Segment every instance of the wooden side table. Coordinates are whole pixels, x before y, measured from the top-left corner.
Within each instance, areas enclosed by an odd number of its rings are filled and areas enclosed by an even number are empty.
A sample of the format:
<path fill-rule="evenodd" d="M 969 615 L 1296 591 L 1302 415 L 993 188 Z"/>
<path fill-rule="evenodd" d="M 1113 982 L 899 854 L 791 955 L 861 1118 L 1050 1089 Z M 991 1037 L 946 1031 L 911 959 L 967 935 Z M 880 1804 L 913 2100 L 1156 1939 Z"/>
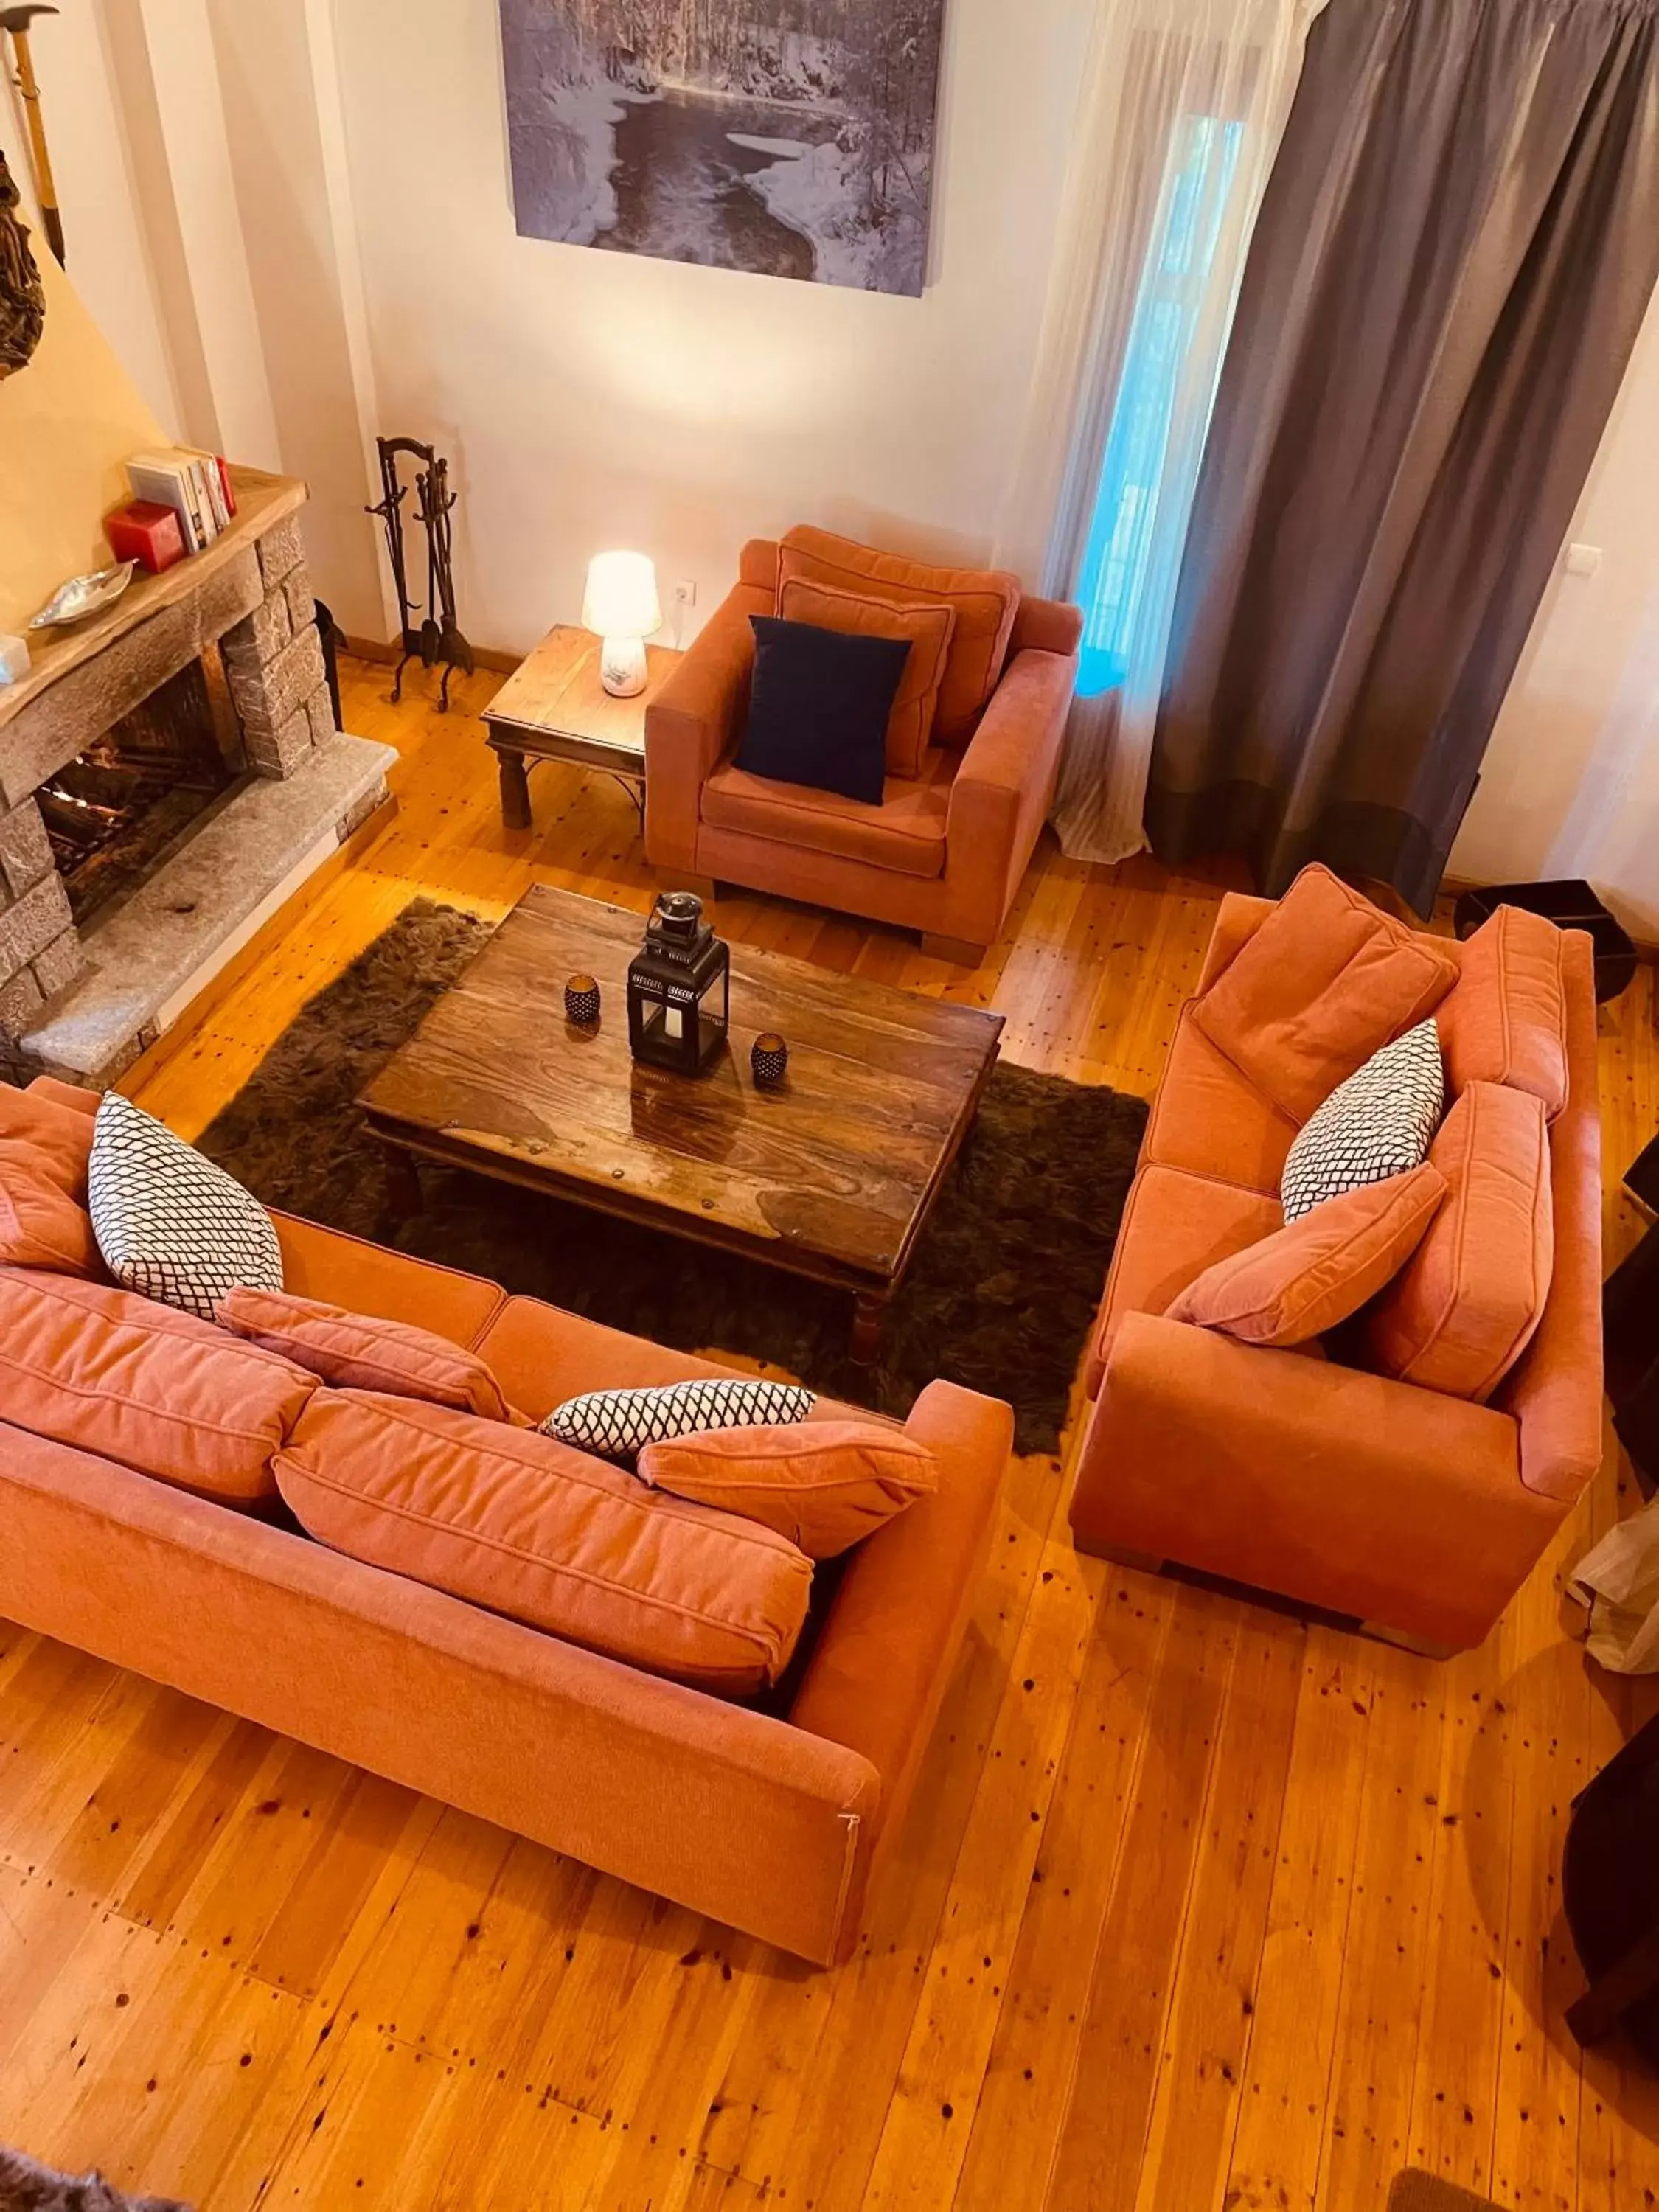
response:
<path fill-rule="evenodd" d="M 605 691 L 599 678 L 600 639 L 584 629 L 560 625 L 549 631 L 483 711 L 489 744 L 497 756 L 504 825 L 521 830 L 532 825 L 527 771 L 538 760 L 556 760 L 611 775 L 628 788 L 644 823 L 645 710 L 682 658 L 673 648 L 647 647 L 647 687 L 634 698 L 617 699 Z"/>

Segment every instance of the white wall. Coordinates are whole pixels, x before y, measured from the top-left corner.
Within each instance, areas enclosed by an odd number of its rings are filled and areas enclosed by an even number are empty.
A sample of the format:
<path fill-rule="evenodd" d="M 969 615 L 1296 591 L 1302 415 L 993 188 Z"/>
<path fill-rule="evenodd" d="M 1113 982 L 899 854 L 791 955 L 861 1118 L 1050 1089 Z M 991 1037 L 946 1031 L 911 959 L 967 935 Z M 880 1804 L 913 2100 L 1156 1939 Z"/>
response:
<path fill-rule="evenodd" d="M 433 441 L 453 457 L 463 502 L 457 544 L 461 624 L 477 642 L 522 649 L 556 620 L 577 617 L 587 556 L 611 545 L 636 546 L 656 557 L 665 598 L 677 579 L 696 580 L 701 621 L 733 580 L 740 544 L 807 519 L 910 550 L 987 556 L 1026 396 L 1090 14 L 1078 0 L 949 0 L 931 283 L 921 301 L 655 261 L 517 237 L 513 224 L 495 0 L 335 0 L 341 79 L 383 428 Z"/>
<path fill-rule="evenodd" d="M 1659 295 L 1655 295 L 1568 538 L 1601 548 L 1601 565 L 1592 575 L 1571 574 L 1559 563 L 1483 763 L 1481 781 L 1451 859 L 1451 874 L 1479 883 L 1585 876 L 1638 937 L 1659 942 Z"/>

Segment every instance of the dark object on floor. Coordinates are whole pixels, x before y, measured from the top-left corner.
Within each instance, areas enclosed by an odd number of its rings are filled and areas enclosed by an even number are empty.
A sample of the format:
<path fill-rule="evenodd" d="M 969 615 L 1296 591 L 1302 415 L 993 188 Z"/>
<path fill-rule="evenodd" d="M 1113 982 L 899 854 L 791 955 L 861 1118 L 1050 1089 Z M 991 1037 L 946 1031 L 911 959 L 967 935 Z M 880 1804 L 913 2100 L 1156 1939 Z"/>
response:
<path fill-rule="evenodd" d="M 342 704 L 338 684 L 337 655 L 348 644 L 346 635 L 335 622 L 331 607 L 319 599 L 313 602 L 313 617 L 322 650 L 335 729 L 343 729 Z"/>
<path fill-rule="evenodd" d="M 1511 905 L 1540 915 L 1561 927 L 1584 930 L 1594 939 L 1596 998 L 1600 1004 L 1618 997 L 1634 978 L 1638 957 L 1631 939 L 1586 881 L 1565 878 L 1559 881 L 1492 886 L 1463 892 L 1453 908 L 1455 933 L 1460 940 L 1472 936 L 1500 905 Z"/>
<path fill-rule="evenodd" d="M 1387 2212 L 1500 2212 L 1492 2201 L 1477 2196 L 1426 2172 L 1412 2168 L 1395 2176 L 1387 2202 Z"/>
<path fill-rule="evenodd" d="M 423 1170 L 426 1206 L 398 1232 L 404 1249 L 500 1280 L 507 1287 L 685 1350 L 718 1346 L 785 1368 L 816 1389 L 903 1415 L 927 1382 L 939 1376 L 1012 1402 L 1022 1452 L 1055 1451 L 1085 1340 L 1100 1298 L 1148 1110 L 1144 1101 L 1003 1064 L 993 1071 L 978 1114 L 890 1311 L 878 1365 L 860 1370 L 848 1358 L 845 1294 L 724 1255 L 451 1170 Z M 381 1233 L 387 1197 L 383 1156 L 366 1138 L 354 1100 L 486 941 L 487 923 L 421 899 L 295 1019 L 241 1091 L 204 1133 L 200 1147 L 271 1205 L 370 1238 Z"/>
<path fill-rule="evenodd" d="M 1581 2044 L 1595 2044 L 1621 2026 L 1650 2065 L 1659 2069 L 1659 1894 L 1653 1875 L 1659 1863 L 1659 1722 L 1650 1721 L 1577 1798 L 1563 1852 L 1562 1894 L 1565 1918 L 1591 1988 L 1567 2012 L 1567 2025 Z"/>
<path fill-rule="evenodd" d="M 191 2212 L 191 2209 L 179 2200 L 149 2196 L 134 2197 L 119 2191 L 96 2172 L 76 2178 L 49 2169 L 19 2152 L 0 2148 L 0 2212 Z"/>
<path fill-rule="evenodd" d="M 409 659 L 418 655 L 426 668 L 444 663 L 438 711 L 447 712 L 451 677 L 457 665 L 471 675 L 475 666 L 471 647 L 458 626 L 453 572 L 451 516 L 458 498 L 447 485 L 447 463 L 430 445 L 401 437 L 377 439 L 383 488 L 382 500 L 365 511 L 382 519 L 400 615 L 399 651 L 391 696 L 393 703 L 400 700 L 403 670 Z M 398 481 L 398 455 L 407 453 L 422 464 L 416 474 L 416 517 L 427 534 L 428 580 L 425 617 L 417 628 L 412 617 L 418 604 L 410 599 L 402 514 L 407 488 Z"/>
<path fill-rule="evenodd" d="M 1659 1479 L 1659 1223 L 1656 1223 L 1604 1283 L 1603 1302 L 1605 1384 L 1613 1408 L 1614 1428 L 1633 1464 L 1645 1494 L 1651 1495 Z M 1634 1189 L 1633 1176 L 1656 1151 L 1650 1145 L 1625 1180 Z M 1640 1188 L 1636 1194 L 1647 1203 Z"/>

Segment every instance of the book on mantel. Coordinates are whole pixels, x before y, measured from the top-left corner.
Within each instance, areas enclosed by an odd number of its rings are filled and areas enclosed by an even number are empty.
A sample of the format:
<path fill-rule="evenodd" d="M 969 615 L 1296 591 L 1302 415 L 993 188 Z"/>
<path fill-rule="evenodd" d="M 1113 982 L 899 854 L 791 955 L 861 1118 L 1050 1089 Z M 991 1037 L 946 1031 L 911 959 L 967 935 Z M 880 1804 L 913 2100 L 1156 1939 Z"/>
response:
<path fill-rule="evenodd" d="M 134 498 L 170 507 L 178 514 L 186 550 L 196 553 L 215 540 L 237 511 L 228 466 L 223 458 L 197 449 L 176 447 L 135 454 L 125 465 Z"/>

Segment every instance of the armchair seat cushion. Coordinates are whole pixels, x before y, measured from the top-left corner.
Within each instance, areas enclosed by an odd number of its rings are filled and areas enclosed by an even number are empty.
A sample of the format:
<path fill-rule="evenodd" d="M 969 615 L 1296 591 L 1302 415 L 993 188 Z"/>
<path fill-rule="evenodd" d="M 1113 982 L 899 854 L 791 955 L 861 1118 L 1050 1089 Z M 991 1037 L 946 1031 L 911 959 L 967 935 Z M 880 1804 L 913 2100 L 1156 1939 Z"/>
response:
<path fill-rule="evenodd" d="M 728 763 L 716 770 L 702 788 L 702 818 L 714 828 L 768 839 L 799 849 L 860 861 L 923 879 L 940 877 L 945 868 L 947 815 L 955 757 L 935 747 L 926 757 L 921 779 L 886 778 L 882 805 L 876 807 L 815 788 L 762 778 Z"/>

